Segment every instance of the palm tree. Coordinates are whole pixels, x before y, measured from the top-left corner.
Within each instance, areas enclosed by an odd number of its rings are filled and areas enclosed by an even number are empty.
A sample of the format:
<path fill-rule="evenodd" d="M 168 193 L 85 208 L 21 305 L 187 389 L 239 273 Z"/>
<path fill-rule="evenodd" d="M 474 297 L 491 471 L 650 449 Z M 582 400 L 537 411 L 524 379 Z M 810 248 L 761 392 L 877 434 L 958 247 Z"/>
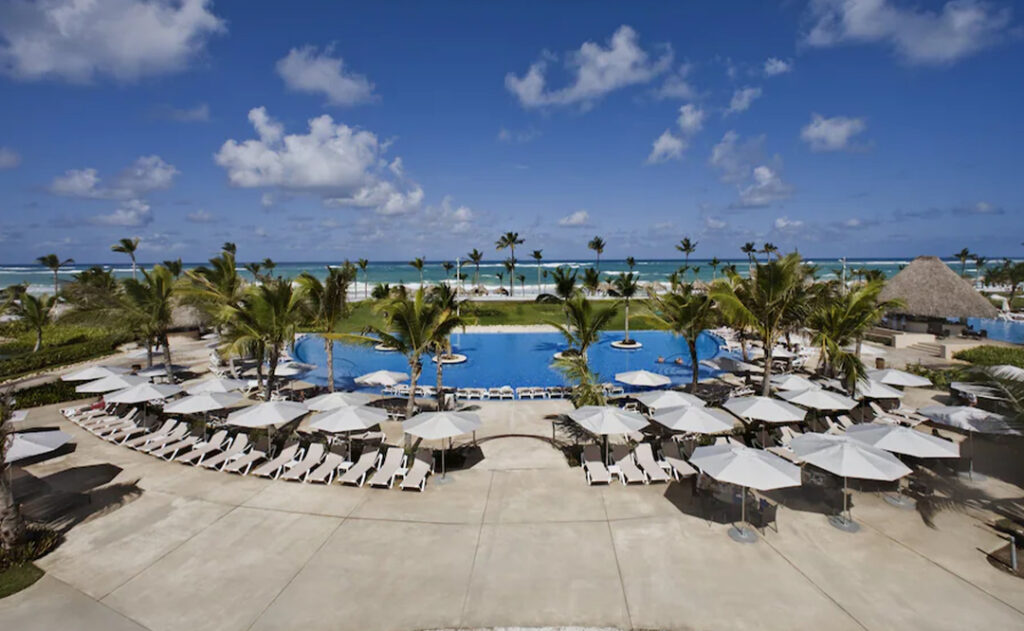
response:
<path fill-rule="evenodd" d="M 635 258 L 631 256 L 627 256 L 629 257 L 626 257 L 625 261 L 630 271 L 631 271 L 635 268 L 636 262 Z"/>
<path fill-rule="evenodd" d="M 419 272 L 419 284 L 422 289 L 423 286 L 423 271 L 425 263 L 425 259 L 422 257 L 418 257 L 409 262 L 410 267 L 411 266 Z"/>
<path fill-rule="evenodd" d="M 509 295 L 512 296 L 513 292 L 515 277 L 514 271 L 515 271 L 516 260 L 513 258 L 506 258 L 503 262 L 505 269 L 508 274 L 509 279 L 510 283 L 510 288 Z"/>
<path fill-rule="evenodd" d="M 498 281 L 499 286 L 503 291 L 503 281 L 505 274 L 504 272 L 496 272 L 496 276 Z"/>
<path fill-rule="evenodd" d="M 676 249 L 684 254 L 684 264 L 687 270 L 689 267 L 689 263 L 688 263 L 690 255 L 694 253 L 696 249 L 697 243 L 692 241 L 687 235 L 675 247 Z"/>
<path fill-rule="evenodd" d="M 595 307 L 594 303 L 581 294 L 577 293 L 570 297 L 563 305 L 567 318 L 566 323 L 548 322 L 563 334 L 571 350 L 586 360 L 588 348 L 599 340 L 600 333 L 616 315 L 615 305 Z"/>
<path fill-rule="evenodd" d="M 480 264 L 483 258 L 483 253 L 474 248 L 467 256 L 475 266 L 474 286 L 479 286 L 479 276 Z"/>
<path fill-rule="evenodd" d="M 230 254 L 234 257 L 237 253 L 237 247 L 235 243 L 231 242 L 224 242 L 222 246 L 222 251 Z"/>
<path fill-rule="evenodd" d="M 554 367 L 562 373 L 566 380 L 575 384 L 572 390 L 572 403 L 577 408 L 588 405 L 603 406 L 607 404 L 604 388 L 600 381 L 599 376 L 593 373 L 586 358 L 579 355 L 566 355 L 554 361 Z"/>
<path fill-rule="evenodd" d="M 175 279 L 179 278 L 181 276 L 183 269 L 183 265 L 182 260 L 183 259 L 179 258 L 175 260 L 166 260 L 162 262 L 163 266 L 167 268 Z"/>
<path fill-rule="evenodd" d="M 168 378 L 173 378 L 171 352 L 169 347 L 168 332 L 172 324 L 172 313 L 174 305 L 174 278 L 168 269 L 159 264 L 152 267 L 150 271 L 142 270 L 143 280 L 126 279 L 123 284 L 122 308 L 127 321 L 134 322 L 138 333 L 147 341 L 147 348 L 151 348 L 150 342 L 163 347 L 165 370 Z M 151 350 L 148 354 L 148 365 L 152 365 Z"/>
<path fill-rule="evenodd" d="M 596 269 L 600 271 L 600 257 L 606 247 L 606 243 L 600 236 L 596 236 L 588 242 L 588 248 L 596 252 Z"/>
<path fill-rule="evenodd" d="M 252 274 L 254 282 L 258 282 L 262 279 L 261 272 L 261 263 L 255 262 L 245 263 L 244 268 Z"/>
<path fill-rule="evenodd" d="M 12 400 L 9 392 L 0 396 L 0 552 L 6 552 L 14 549 L 25 542 L 28 530 L 20 509 L 20 503 L 15 500 L 11 479 L 10 470 L 11 465 L 7 463 L 6 454 L 8 448 L 12 441 L 7 440 L 8 435 L 14 432 L 13 424 L 9 422 L 11 417 Z"/>
<path fill-rule="evenodd" d="M 367 270 L 369 262 L 366 258 L 359 258 L 357 261 L 357 265 L 363 273 L 364 279 L 364 298 L 368 297 L 368 274 Z"/>
<path fill-rule="evenodd" d="M 625 317 L 624 344 L 632 344 L 629 335 L 629 309 L 631 300 L 639 292 L 639 285 L 636 274 L 631 273 L 621 273 L 617 276 L 613 278 L 611 282 L 612 286 L 611 295 L 618 297 L 623 299 L 624 305 Z"/>
<path fill-rule="evenodd" d="M 537 299 L 538 302 L 564 302 L 570 298 L 576 291 L 577 275 L 577 271 L 567 266 L 561 266 L 552 270 L 551 274 L 554 293 L 549 293 L 541 294 Z"/>
<path fill-rule="evenodd" d="M 976 267 L 976 282 L 980 282 L 981 278 L 984 273 L 984 268 L 988 261 L 988 258 L 977 254 L 973 254 L 972 257 Z"/>
<path fill-rule="evenodd" d="M 719 325 L 722 318 L 716 307 L 715 299 L 707 292 L 695 292 L 692 284 L 684 284 L 677 290 L 660 296 L 655 291 L 648 291 L 648 306 L 651 313 L 640 315 L 641 319 L 651 323 L 656 327 L 670 331 L 686 340 L 689 352 L 692 374 L 690 388 L 691 392 L 696 392 L 699 380 L 699 362 L 697 344 L 698 337 L 703 331 Z"/>
<path fill-rule="evenodd" d="M 444 269 L 446 277 L 446 281 L 449 279 L 451 270 L 455 267 L 454 264 L 449 261 L 444 261 L 442 264 L 442 268 Z"/>
<path fill-rule="evenodd" d="M 70 258 L 62 260 L 55 254 L 51 253 L 37 258 L 37 262 L 51 270 L 53 277 L 54 295 L 55 300 L 59 293 L 58 278 L 59 270 L 63 267 L 69 265 L 74 264 L 74 260 Z"/>
<path fill-rule="evenodd" d="M 963 276 L 965 275 L 965 271 L 967 260 L 969 260 L 973 255 L 968 248 L 963 248 L 962 250 L 952 256 L 960 261 L 961 266 L 961 270 L 960 275 Z"/>
<path fill-rule="evenodd" d="M 38 352 L 42 346 L 43 336 L 43 330 L 51 321 L 51 311 L 55 298 L 50 296 L 42 295 L 38 297 L 24 291 L 16 301 L 12 300 L 7 310 L 19 318 L 20 322 L 36 333 L 36 340 L 32 353 Z"/>
<path fill-rule="evenodd" d="M 592 295 L 597 294 L 600 284 L 600 273 L 594 268 L 587 267 L 583 272 L 582 286 Z"/>
<path fill-rule="evenodd" d="M 334 350 L 335 330 L 339 322 L 348 315 L 347 295 L 349 287 L 355 279 L 357 268 L 347 261 L 340 267 L 328 267 L 326 277 L 322 282 L 312 274 L 303 273 L 296 279 L 311 315 L 311 324 L 323 335 L 326 358 L 328 387 L 330 392 L 335 392 Z"/>
<path fill-rule="evenodd" d="M 520 282 L 521 288 L 521 295 L 525 295 L 525 282 L 526 278 L 524 274 L 517 274 L 516 277 L 519 282 Z"/>
<path fill-rule="evenodd" d="M 717 279 L 717 268 L 721 265 L 721 261 L 717 257 L 713 257 L 709 262 L 709 264 L 713 270 L 713 281 Z"/>
<path fill-rule="evenodd" d="M 513 265 L 510 271 L 510 286 L 512 278 L 511 275 L 514 271 L 515 264 L 517 261 L 515 257 L 515 247 L 524 243 L 524 240 L 520 238 L 518 233 L 510 231 L 501 236 L 496 242 L 496 249 L 501 250 L 508 248 L 510 251 L 510 259 Z"/>
<path fill-rule="evenodd" d="M 531 257 L 535 260 L 536 264 L 537 283 L 538 287 L 537 289 L 538 295 L 542 292 L 541 277 L 541 262 L 543 258 L 542 250 L 533 250 Z"/>
<path fill-rule="evenodd" d="M 753 262 L 757 250 L 754 242 L 746 242 L 741 248 L 741 252 L 747 255 L 748 261 Z"/>
<path fill-rule="evenodd" d="M 709 293 L 725 316 L 738 325 L 753 329 L 763 342 L 765 351 L 765 363 L 762 396 L 769 396 L 772 358 L 773 349 L 780 336 L 787 330 L 804 321 L 809 311 L 808 293 L 801 267 L 801 260 L 798 254 L 793 253 L 765 263 L 756 262 L 749 278 L 730 277 L 730 282 L 717 282 Z"/>
<path fill-rule="evenodd" d="M 132 268 L 132 276 L 133 280 L 136 279 L 136 273 L 137 265 L 135 253 L 141 239 L 137 238 L 121 238 L 118 243 L 111 246 L 111 251 L 113 252 L 127 254 L 131 260 Z"/>
<path fill-rule="evenodd" d="M 780 251 L 777 246 L 770 242 L 766 242 L 763 246 L 761 250 L 762 253 L 766 254 L 766 260 L 770 260 L 772 254 L 776 254 Z"/>
<path fill-rule="evenodd" d="M 263 260 L 261 264 L 267 278 L 272 278 L 273 274 L 273 271 L 276 267 L 276 263 L 270 258 L 268 257 Z"/>

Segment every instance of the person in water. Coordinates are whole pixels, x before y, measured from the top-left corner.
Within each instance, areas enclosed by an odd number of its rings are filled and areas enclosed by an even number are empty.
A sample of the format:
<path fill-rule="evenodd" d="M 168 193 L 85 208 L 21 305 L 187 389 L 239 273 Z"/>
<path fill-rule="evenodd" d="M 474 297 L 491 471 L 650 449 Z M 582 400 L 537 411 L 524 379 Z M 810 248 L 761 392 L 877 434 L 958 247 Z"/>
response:
<path fill-rule="evenodd" d="M 684 362 L 683 361 L 681 357 L 677 357 L 674 361 L 675 364 L 678 365 L 683 365 Z"/>
<path fill-rule="evenodd" d="M 656 360 L 656 363 L 661 364 L 665 363 L 665 358 L 662 356 L 658 356 Z"/>

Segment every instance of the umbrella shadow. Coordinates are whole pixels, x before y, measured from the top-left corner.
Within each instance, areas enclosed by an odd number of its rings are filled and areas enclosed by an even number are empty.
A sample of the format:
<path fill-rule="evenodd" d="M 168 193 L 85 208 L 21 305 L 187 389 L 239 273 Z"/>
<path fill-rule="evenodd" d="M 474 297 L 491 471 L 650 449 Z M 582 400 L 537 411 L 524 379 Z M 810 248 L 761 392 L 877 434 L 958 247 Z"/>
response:
<path fill-rule="evenodd" d="M 137 484 L 138 480 L 123 483 L 109 484 L 122 472 L 121 468 L 111 464 L 98 464 L 72 468 L 39 478 L 17 467 L 12 470 L 12 484 L 16 499 L 28 521 L 45 526 L 63 533 L 78 524 L 94 516 L 107 513 L 141 496 L 142 491 Z"/>
<path fill-rule="evenodd" d="M 121 473 L 123 469 L 110 463 L 105 463 L 69 468 L 44 477 L 40 480 L 54 490 L 73 493 L 85 493 L 111 482 Z"/>

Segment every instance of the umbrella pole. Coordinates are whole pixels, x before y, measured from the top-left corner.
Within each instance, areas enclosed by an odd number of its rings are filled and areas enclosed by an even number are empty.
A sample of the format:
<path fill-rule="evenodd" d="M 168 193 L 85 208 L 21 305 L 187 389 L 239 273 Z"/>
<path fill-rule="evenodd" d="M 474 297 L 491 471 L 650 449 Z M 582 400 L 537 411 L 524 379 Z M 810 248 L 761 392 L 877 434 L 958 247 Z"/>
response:
<path fill-rule="evenodd" d="M 745 486 L 741 488 L 741 529 L 745 528 L 746 520 L 745 514 L 746 504 L 746 495 L 747 489 Z"/>
<path fill-rule="evenodd" d="M 973 430 L 969 430 L 969 449 L 970 453 L 969 460 L 969 479 L 973 480 L 973 461 L 974 457 L 973 438 Z"/>
<path fill-rule="evenodd" d="M 442 442 L 442 479 L 446 479 L 446 452 L 447 450 L 443 444 L 443 439 Z"/>
<path fill-rule="evenodd" d="M 846 514 L 846 518 L 848 521 L 852 521 L 849 511 L 848 502 L 847 486 L 848 482 L 848 478 L 844 475 L 843 496 L 843 509 Z"/>

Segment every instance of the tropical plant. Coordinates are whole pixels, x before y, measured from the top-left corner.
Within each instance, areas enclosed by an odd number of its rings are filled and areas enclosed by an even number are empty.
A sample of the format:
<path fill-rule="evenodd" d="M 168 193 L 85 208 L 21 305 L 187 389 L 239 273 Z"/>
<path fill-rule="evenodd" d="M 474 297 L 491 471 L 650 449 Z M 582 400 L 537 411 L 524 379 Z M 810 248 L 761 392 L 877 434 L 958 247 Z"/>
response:
<path fill-rule="evenodd" d="M 267 257 L 263 259 L 261 264 L 264 272 L 268 279 L 273 277 L 273 271 L 277 265 L 271 258 Z"/>
<path fill-rule="evenodd" d="M 684 254 L 684 264 L 688 270 L 689 267 L 689 257 L 696 251 L 697 242 L 692 241 L 687 235 L 675 247 L 676 249 Z"/>
<path fill-rule="evenodd" d="M 713 280 L 717 279 L 717 268 L 721 265 L 721 261 L 717 257 L 713 257 L 709 262 L 709 264 L 713 270 Z"/>
<path fill-rule="evenodd" d="M 520 284 L 521 288 L 521 295 L 525 295 L 525 282 L 526 278 L 524 274 L 516 274 L 516 278 Z"/>
<path fill-rule="evenodd" d="M 537 290 L 538 294 L 540 294 L 542 290 L 541 279 L 541 262 L 543 258 L 542 250 L 533 250 L 531 257 L 535 260 L 536 264 L 537 284 L 538 285 Z"/>
<path fill-rule="evenodd" d="M 254 283 L 262 281 L 261 269 L 262 265 L 258 262 L 250 262 L 243 265 L 244 269 L 252 274 Z"/>
<path fill-rule="evenodd" d="M 518 233 L 509 231 L 500 237 L 495 244 L 497 250 L 502 250 L 508 248 L 510 251 L 510 258 L 506 260 L 511 260 L 512 264 L 512 268 L 508 270 L 510 275 L 510 288 L 512 284 L 512 276 L 515 270 L 515 265 L 517 261 L 515 255 L 515 247 L 524 243 L 524 239 L 520 238 Z"/>
<path fill-rule="evenodd" d="M 626 257 L 625 261 L 630 271 L 631 271 L 635 268 L 636 264 L 636 260 L 633 256 L 629 256 L 627 257 Z"/>
<path fill-rule="evenodd" d="M 766 260 L 770 260 L 772 254 L 778 254 L 779 250 L 777 246 L 770 242 L 765 242 L 761 250 L 766 256 Z"/>
<path fill-rule="evenodd" d="M 207 314 L 219 331 L 226 322 L 223 318 L 225 313 L 224 308 L 235 304 L 241 299 L 244 289 L 244 281 L 239 275 L 236 268 L 235 256 L 231 248 L 225 247 L 219 256 L 209 259 L 209 266 L 200 266 L 185 271 L 185 276 L 190 282 L 183 287 L 184 299 L 197 307 Z"/>
<path fill-rule="evenodd" d="M 563 306 L 566 314 L 566 323 L 548 322 L 552 326 L 556 327 L 566 340 L 570 349 L 586 359 L 588 348 L 599 340 L 600 331 L 604 329 L 614 317 L 616 312 L 614 305 L 595 307 L 594 303 L 578 292 L 566 300 Z"/>
<path fill-rule="evenodd" d="M 164 260 L 162 264 L 166 268 L 171 272 L 172 276 L 176 279 L 180 277 L 183 271 L 183 263 L 181 258 L 174 260 Z"/>
<path fill-rule="evenodd" d="M 35 296 L 25 291 L 16 301 L 12 301 L 6 310 L 18 317 L 19 321 L 35 333 L 35 342 L 32 352 L 35 353 L 39 351 L 42 345 L 44 328 L 51 322 L 51 311 L 55 298 L 47 295 Z"/>
<path fill-rule="evenodd" d="M 374 300 L 382 300 L 388 298 L 391 294 L 391 286 L 387 283 L 377 283 L 373 289 L 370 297 Z"/>
<path fill-rule="evenodd" d="M 515 278 L 515 273 L 516 260 L 513 258 L 506 258 L 503 262 L 506 272 L 507 272 L 510 284 L 509 290 L 509 296 L 513 295 L 513 291 Z"/>
<path fill-rule="evenodd" d="M 754 242 L 746 242 L 741 248 L 741 252 L 747 255 L 748 259 L 751 263 L 754 261 L 755 255 L 757 253 L 757 249 Z"/>
<path fill-rule="evenodd" d="M 653 291 L 648 291 L 648 305 L 649 313 L 641 314 L 640 319 L 658 328 L 667 330 L 685 339 L 689 353 L 692 374 L 690 388 L 692 392 L 696 392 L 699 380 L 699 361 L 697 343 L 699 335 L 705 330 L 718 326 L 722 320 L 714 299 L 708 292 L 696 292 L 692 284 L 683 284 L 675 291 L 660 295 Z"/>
<path fill-rule="evenodd" d="M 152 267 L 149 271 L 142 270 L 142 280 L 126 279 L 123 283 L 123 289 L 121 311 L 123 315 L 121 321 L 133 323 L 135 331 L 147 342 L 147 365 L 152 366 L 152 345 L 163 346 L 165 372 L 169 378 L 173 378 L 173 373 L 168 336 L 168 332 L 172 324 L 174 280 L 169 270 L 159 264 Z"/>
<path fill-rule="evenodd" d="M 968 248 L 964 248 L 952 256 L 960 261 L 961 267 L 960 274 L 962 277 L 965 276 L 966 264 L 969 259 L 974 255 L 970 252 Z"/>
<path fill-rule="evenodd" d="M 446 281 L 449 279 L 451 270 L 456 266 L 452 262 L 448 261 L 443 261 L 442 266 L 443 270 L 444 268 Z"/>
<path fill-rule="evenodd" d="M 364 283 L 364 298 L 368 297 L 369 290 L 368 283 L 368 274 L 367 270 L 369 263 L 368 259 L 362 258 L 357 259 L 357 265 L 359 270 L 363 272 Z"/>
<path fill-rule="evenodd" d="M 582 286 L 592 295 L 596 294 L 598 292 L 600 285 L 600 275 L 597 269 L 588 267 L 583 270 Z"/>
<path fill-rule="evenodd" d="M 419 285 L 422 289 L 423 285 L 423 281 L 424 277 L 423 272 L 425 261 L 424 257 L 417 257 L 408 263 L 411 266 L 419 272 Z"/>
<path fill-rule="evenodd" d="M 119 288 L 118 281 L 112 272 L 99 266 L 92 266 L 75 275 L 74 280 L 65 286 L 63 292 L 64 298 L 77 310 L 88 309 L 110 304 L 115 301 Z"/>
<path fill-rule="evenodd" d="M 328 389 L 331 393 L 335 391 L 334 349 L 335 331 L 340 321 L 349 315 L 347 298 L 350 285 L 356 280 L 356 267 L 347 261 L 340 267 L 328 267 L 326 275 L 323 281 L 308 273 L 303 273 L 296 279 L 310 314 L 311 323 L 323 337 L 326 357 Z"/>
<path fill-rule="evenodd" d="M 141 240 L 137 238 L 121 238 L 118 243 L 111 246 L 111 252 L 120 253 L 128 255 L 131 261 L 132 267 L 132 277 L 134 281 L 137 277 L 136 273 L 137 267 L 137 262 L 135 253 Z"/>
<path fill-rule="evenodd" d="M 222 251 L 230 254 L 234 257 L 237 253 L 237 247 L 235 243 L 231 242 L 224 242 L 222 246 Z"/>
<path fill-rule="evenodd" d="M 589 241 L 587 247 L 596 253 L 596 269 L 600 271 L 600 258 L 606 246 L 606 243 L 600 236 L 596 236 Z"/>
<path fill-rule="evenodd" d="M 553 293 L 545 293 L 538 296 L 537 302 L 563 302 L 576 293 L 577 271 L 567 266 L 560 266 L 551 270 L 552 285 Z"/>
<path fill-rule="evenodd" d="M 474 280 L 473 282 L 474 286 L 479 286 L 480 264 L 483 258 L 483 253 L 474 248 L 474 249 L 466 255 L 475 266 Z"/>
<path fill-rule="evenodd" d="M 37 262 L 51 270 L 53 277 L 54 297 L 59 295 L 58 275 L 61 268 L 68 265 L 74 264 L 74 260 L 70 258 L 62 260 L 55 254 L 51 253 L 37 258 Z"/>
<path fill-rule="evenodd" d="M 972 258 L 975 264 L 976 270 L 976 281 L 980 281 L 982 277 L 985 273 L 985 267 L 988 261 L 988 258 L 977 254 L 973 254 Z"/>
<path fill-rule="evenodd" d="M 599 376 L 592 372 L 586 357 L 574 354 L 572 355 L 565 355 L 554 361 L 553 365 L 565 378 L 569 382 L 574 384 L 571 397 L 574 407 L 578 408 L 586 405 L 603 406 L 607 404 L 605 392 Z"/>
<path fill-rule="evenodd" d="M 612 278 L 611 282 L 612 288 L 610 292 L 611 295 L 622 299 L 624 304 L 625 320 L 624 343 L 628 344 L 632 343 L 629 336 L 629 322 L 630 320 L 629 311 L 631 300 L 636 296 L 639 291 L 639 284 L 635 273 L 630 272 L 628 273 L 621 273 L 617 276 Z"/>
<path fill-rule="evenodd" d="M 6 461 L 7 450 L 12 442 L 6 439 L 14 432 L 14 427 L 10 422 L 12 407 L 10 395 L 6 393 L 0 396 L 0 552 L 9 553 L 25 541 L 27 533 L 25 521 L 20 510 L 20 504 L 15 500 L 9 467 L 12 466 Z"/>

